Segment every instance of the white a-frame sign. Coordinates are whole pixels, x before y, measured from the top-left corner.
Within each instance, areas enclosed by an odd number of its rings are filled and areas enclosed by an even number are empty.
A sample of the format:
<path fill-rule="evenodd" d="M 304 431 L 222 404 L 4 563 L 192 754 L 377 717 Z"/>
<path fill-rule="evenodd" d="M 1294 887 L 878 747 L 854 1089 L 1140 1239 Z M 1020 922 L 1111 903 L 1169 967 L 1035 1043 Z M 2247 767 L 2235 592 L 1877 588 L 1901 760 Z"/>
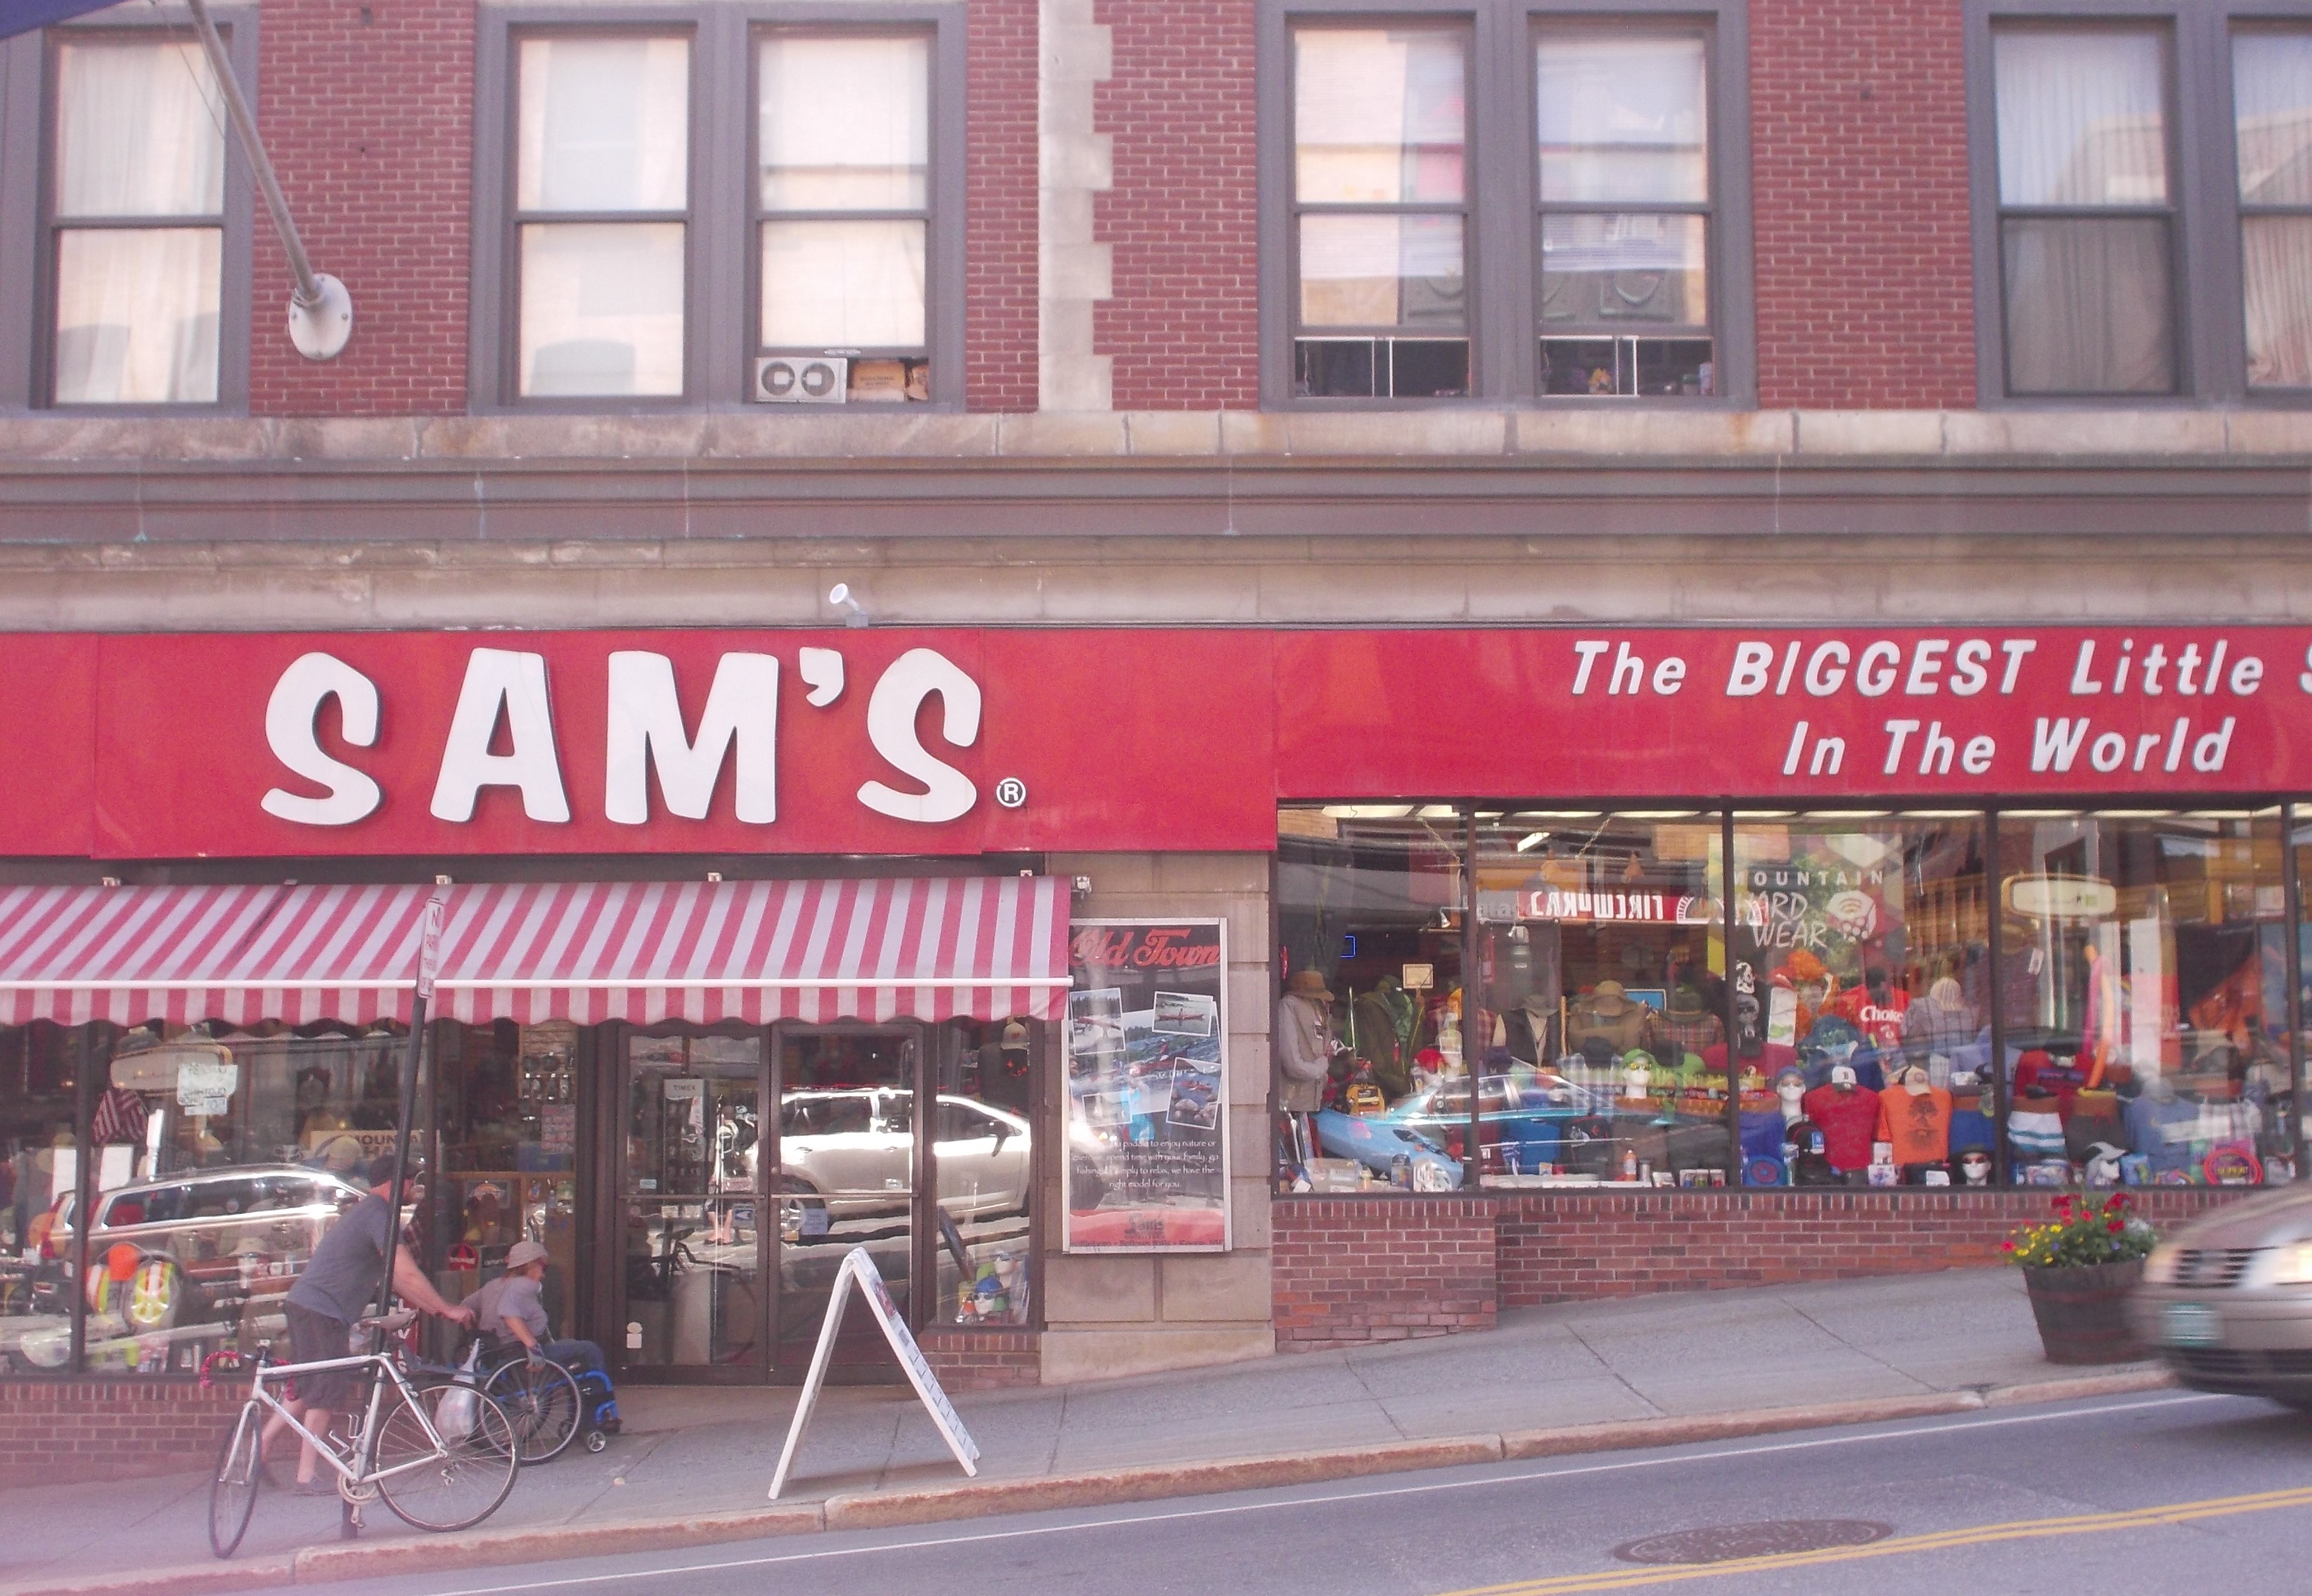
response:
<path fill-rule="evenodd" d="M 834 1282 L 820 1336 L 769 1490 L 769 1500 L 778 1500 L 827 1373 L 851 1288 L 855 1282 L 915 1391 L 967 1476 L 976 1477 L 979 1451 L 939 1383 L 864 1246 L 855 1246 L 845 1256 Z"/>

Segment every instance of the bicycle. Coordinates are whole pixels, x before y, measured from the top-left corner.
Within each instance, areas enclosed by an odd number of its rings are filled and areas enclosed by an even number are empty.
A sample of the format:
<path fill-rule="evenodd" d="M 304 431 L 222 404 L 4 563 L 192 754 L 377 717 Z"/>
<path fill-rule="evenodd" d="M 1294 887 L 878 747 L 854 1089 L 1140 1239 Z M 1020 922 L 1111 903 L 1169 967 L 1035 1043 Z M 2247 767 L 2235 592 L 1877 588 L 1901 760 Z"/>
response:
<path fill-rule="evenodd" d="M 301 1364 L 270 1362 L 261 1354 L 253 1365 L 250 1395 L 222 1449 L 211 1494 L 209 1531 L 213 1552 L 229 1558 L 245 1535 L 262 1475 L 262 1432 L 267 1414 L 278 1414 L 336 1474 L 345 1513 L 343 1533 L 348 1539 L 360 1532 L 363 1508 L 378 1498 L 414 1528 L 444 1532 L 468 1529 L 489 1517 L 508 1496 L 522 1458 L 514 1424 L 496 1400 L 465 1381 L 413 1384 L 402 1369 L 398 1350 Z M 367 1396 L 345 1417 L 347 1435 L 342 1445 L 313 1434 L 270 1388 L 299 1376 L 337 1370 L 368 1370 Z M 391 1335 L 415 1320 L 413 1312 L 359 1320 L 356 1329 Z"/>

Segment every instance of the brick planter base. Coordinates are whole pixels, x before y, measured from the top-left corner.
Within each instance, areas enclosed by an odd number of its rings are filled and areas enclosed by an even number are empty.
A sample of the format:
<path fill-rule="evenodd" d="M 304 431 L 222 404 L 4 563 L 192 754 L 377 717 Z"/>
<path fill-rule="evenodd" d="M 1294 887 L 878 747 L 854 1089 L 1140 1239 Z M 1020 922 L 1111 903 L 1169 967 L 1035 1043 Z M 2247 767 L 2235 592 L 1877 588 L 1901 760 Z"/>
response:
<path fill-rule="evenodd" d="M 188 1381 L 0 1380 L 0 1487 L 71 1483 L 194 1470 L 213 1466 L 228 1426 L 247 1396 L 245 1381 L 205 1391 Z"/>
<path fill-rule="evenodd" d="M 924 1331 L 919 1342 L 943 1389 L 950 1392 L 1032 1386 L 1040 1384 L 1041 1358 L 1038 1336 L 1030 1330 L 934 1329 Z"/>
<path fill-rule="evenodd" d="M 1280 1351 L 1342 1347 L 1492 1327 L 1498 1309 L 1655 1293 L 1870 1278 L 2001 1262 L 2000 1244 L 2021 1224 L 2048 1215 L 2054 1191 L 1812 1190 L 1506 1193 L 1495 1198 L 1277 1199 L 1273 1208 L 1274 1321 Z M 2239 1190 L 2131 1189 L 2141 1213 L 2164 1226 L 2250 1193 Z"/>

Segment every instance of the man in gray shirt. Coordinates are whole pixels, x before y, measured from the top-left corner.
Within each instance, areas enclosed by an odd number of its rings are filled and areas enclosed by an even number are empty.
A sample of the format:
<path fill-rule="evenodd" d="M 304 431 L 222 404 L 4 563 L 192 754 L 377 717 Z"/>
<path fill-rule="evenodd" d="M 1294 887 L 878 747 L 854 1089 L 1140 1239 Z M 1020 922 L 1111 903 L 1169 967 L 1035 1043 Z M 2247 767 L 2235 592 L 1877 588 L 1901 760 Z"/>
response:
<path fill-rule="evenodd" d="M 524 1239 L 509 1248 L 504 1274 L 465 1299 L 460 1307 L 472 1311 L 477 1330 L 498 1342 L 518 1344 L 531 1360 L 548 1359 L 574 1374 L 606 1368 L 603 1353 L 595 1342 L 575 1339 L 548 1339 L 549 1323 L 540 1298 L 548 1257 L 546 1247 L 536 1242 Z"/>
<path fill-rule="evenodd" d="M 285 1308 L 293 1362 L 311 1363 L 348 1357 L 351 1325 L 371 1310 L 384 1273 L 384 1254 L 400 1210 L 393 1197 L 394 1158 L 386 1154 L 372 1161 L 367 1173 L 372 1192 L 344 1213 L 327 1232 L 287 1295 Z M 291 1405 L 310 1432 L 325 1436 L 335 1416 L 348 1410 L 354 1399 L 354 1370 L 339 1368 L 297 1376 L 297 1402 Z M 451 1304 L 436 1292 L 408 1249 L 396 1249 L 393 1287 L 397 1294 L 422 1311 L 470 1325 L 471 1311 Z M 301 1495 L 334 1495 L 334 1487 L 316 1483 L 317 1454 L 309 1442 L 302 1449 L 295 1487 Z M 402 1190 L 412 1204 L 424 1199 L 423 1167 L 411 1167 Z M 259 1454 L 288 1424 L 277 1414 L 267 1422 Z"/>

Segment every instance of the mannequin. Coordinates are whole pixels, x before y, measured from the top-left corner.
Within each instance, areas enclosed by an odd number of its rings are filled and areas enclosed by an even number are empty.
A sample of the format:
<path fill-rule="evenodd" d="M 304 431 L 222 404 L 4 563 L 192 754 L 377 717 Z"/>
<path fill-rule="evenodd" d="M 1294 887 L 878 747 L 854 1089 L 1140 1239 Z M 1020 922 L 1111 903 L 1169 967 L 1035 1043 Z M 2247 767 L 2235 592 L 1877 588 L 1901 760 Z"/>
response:
<path fill-rule="evenodd" d="M 1794 1067 L 1782 1068 L 1777 1075 L 1774 1083 L 1776 1095 L 1780 1101 L 1782 1115 L 1786 1126 L 1794 1124 L 1804 1118 L 1803 1100 L 1807 1091 L 1803 1073 Z"/>
<path fill-rule="evenodd" d="M 1970 1149 L 1961 1155 L 1958 1161 L 1962 1183 L 1971 1187 L 1981 1187 L 1989 1185 L 1992 1172 L 1992 1157 L 1989 1152 L 1977 1149 Z"/>
<path fill-rule="evenodd" d="M 1641 1103 L 1650 1101 L 1654 1063 L 1651 1056 L 1642 1051 L 1633 1050 L 1624 1058 L 1622 1075 L 1623 1083 L 1622 1096 L 1625 1102 Z"/>

